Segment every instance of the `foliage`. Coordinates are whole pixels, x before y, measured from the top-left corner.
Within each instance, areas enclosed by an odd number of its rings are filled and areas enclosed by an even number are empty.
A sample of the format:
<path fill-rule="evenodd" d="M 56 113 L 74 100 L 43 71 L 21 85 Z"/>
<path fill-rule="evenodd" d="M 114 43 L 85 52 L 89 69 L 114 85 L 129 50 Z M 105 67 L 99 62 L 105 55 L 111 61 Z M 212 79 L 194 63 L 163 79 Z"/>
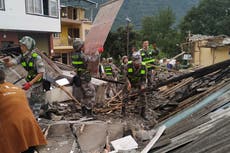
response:
<path fill-rule="evenodd" d="M 221 34 L 230 35 L 230 27 L 229 29 L 230 21 L 230 1 L 228 0 L 202 0 L 198 6 L 197 7 L 193 7 L 184 18 L 180 25 L 181 33 L 182 31 L 183 36 L 185 36 L 188 31 L 192 31 L 190 32 L 194 34 L 215 35 L 219 35 Z"/>
<path fill-rule="evenodd" d="M 105 50 L 103 53 L 102 57 L 112 57 L 116 59 L 117 60 L 123 56 L 127 54 L 126 45 L 127 47 L 127 27 L 120 27 L 116 30 L 118 31 L 112 32 L 112 30 L 109 34 L 104 46 Z M 134 46 L 139 46 L 141 42 L 141 36 L 138 32 L 133 30 L 133 25 L 129 26 L 129 50 L 127 51 L 131 52 L 131 47 Z"/>
<path fill-rule="evenodd" d="M 178 24 L 182 18 L 186 15 L 187 11 L 191 9 L 192 7 L 197 5 L 200 0 L 124 0 L 123 6 L 121 8 L 117 16 L 114 24 L 113 25 L 113 31 L 115 31 L 122 25 L 126 25 L 126 21 L 125 20 L 127 16 L 130 18 L 135 30 L 139 30 L 143 27 L 141 27 L 142 18 L 146 16 L 151 16 L 156 14 L 159 10 L 164 9 L 168 7 L 172 8 L 173 12 L 175 13 L 176 19 L 176 24 Z M 94 1 L 99 3 L 100 4 L 110 0 L 92 0 Z M 93 11 L 96 12 L 97 10 Z"/>
<path fill-rule="evenodd" d="M 157 45 L 161 50 L 167 57 L 171 57 L 179 53 L 180 52 L 178 47 L 177 47 L 180 42 L 180 35 L 177 30 L 173 26 L 175 22 L 175 16 L 173 12 L 170 8 L 168 8 L 166 9 L 160 10 L 159 13 L 158 13 L 154 16 L 145 17 L 143 20 L 142 25 L 142 29 L 143 39 L 151 41 L 150 42 L 150 43 L 154 41 L 158 44 Z"/>

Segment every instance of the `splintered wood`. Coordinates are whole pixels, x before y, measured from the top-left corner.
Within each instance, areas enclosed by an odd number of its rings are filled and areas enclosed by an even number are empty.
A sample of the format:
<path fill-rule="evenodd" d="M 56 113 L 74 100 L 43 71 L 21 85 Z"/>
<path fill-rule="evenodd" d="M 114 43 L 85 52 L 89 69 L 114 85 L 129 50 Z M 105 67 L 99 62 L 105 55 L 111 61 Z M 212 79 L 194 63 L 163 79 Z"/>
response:
<path fill-rule="evenodd" d="M 230 65 L 230 60 L 208 67 L 202 68 L 193 72 L 192 72 L 171 78 L 164 83 L 161 82 L 154 87 L 148 89 L 142 92 L 138 91 L 130 94 L 125 93 L 120 90 L 115 96 L 110 98 L 105 101 L 103 105 L 96 106 L 95 111 L 98 115 L 103 114 L 116 116 L 121 113 L 122 103 L 124 99 L 124 95 L 128 96 L 128 102 L 126 102 L 126 110 L 129 115 L 133 115 L 139 113 L 137 108 L 137 104 L 142 102 L 144 99 L 140 97 L 145 91 L 147 99 L 147 113 L 151 118 L 156 120 L 161 121 L 168 118 L 173 115 L 177 112 L 182 110 L 197 102 L 208 95 L 211 92 L 220 88 L 225 84 L 229 83 L 230 73 L 230 67 L 225 65 Z M 160 90 L 156 91 L 158 87 Z"/>

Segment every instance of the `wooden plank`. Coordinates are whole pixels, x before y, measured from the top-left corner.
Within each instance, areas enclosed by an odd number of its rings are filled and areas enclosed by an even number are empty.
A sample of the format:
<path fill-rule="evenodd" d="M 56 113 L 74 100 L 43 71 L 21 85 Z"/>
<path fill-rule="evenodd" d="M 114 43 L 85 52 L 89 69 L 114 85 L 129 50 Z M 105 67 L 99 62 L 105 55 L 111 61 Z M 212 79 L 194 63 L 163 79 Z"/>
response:
<path fill-rule="evenodd" d="M 198 78 L 206 75 L 210 73 L 212 73 L 220 69 L 223 69 L 229 66 L 230 64 L 230 59 L 219 63 L 217 63 L 213 65 L 209 66 L 196 70 L 194 72 L 183 74 L 185 75 L 181 75 L 177 77 L 175 77 L 159 84 L 156 87 L 158 88 L 162 86 L 167 85 L 174 82 L 183 80 L 183 79 L 191 77 L 196 78 Z"/>
<path fill-rule="evenodd" d="M 141 152 L 142 153 L 148 153 L 148 152 L 157 141 L 164 132 L 166 128 L 167 127 L 163 125 L 158 128 L 160 129 L 158 129 L 156 134 L 153 138 Z"/>

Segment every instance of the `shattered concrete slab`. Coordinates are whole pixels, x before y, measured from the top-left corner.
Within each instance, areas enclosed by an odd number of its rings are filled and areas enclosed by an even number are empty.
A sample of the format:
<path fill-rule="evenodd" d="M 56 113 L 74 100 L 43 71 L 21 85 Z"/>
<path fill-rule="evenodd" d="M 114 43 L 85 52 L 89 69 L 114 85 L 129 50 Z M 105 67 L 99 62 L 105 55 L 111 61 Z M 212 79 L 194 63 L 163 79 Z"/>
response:
<path fill-rule="evenodd" d="M 61 102 L 71 100 L 71 99 L 62 89 L 58 88 L 55 88 L 51 90 L 46 92 L 46 98 L 47 102 L 51 103 L 56 102 Z M 70 87 L 64 87 L 68 92 L 72 93 L 72 86 L 68 86 Z"/>
<path fill-rule="evenodd" d="M 47 102 L 51 103 L 58 102 L 62 102 L 70 100 L 72 100 L 72 98 L 67 95 L 65 91 L 64 91 L 60 88 L 54 88 L 49 91 L 46 92 L 46 98 Z M 91 81 L 94 86 L 95 86 L 96 90 L 96 103 L 100 103 L 104 102 L 105 98 L 105 93 L 104 95 L 106 88 L 107 82 L 94 78 L 93 77 Z M 72 94 L 73 92 L 73 87 L 71 86 L 64 86 L 64 87 L 68 92 Z"/>
<path fill-rule="evenodd" d="M 7 68 L 5 69 L 6 79 L 7 82 L 10 82 L 16 85 L 17 86 L 22 87 L 23 84 L 26 83 L 25 78 L 27 75 L 27 71 L 25 71 L 25 70 L 21 65 L 17 65 L 10 68 Z"/>
<path fill-rule="evenodd" d="M 79 143 L 81 148 L 82 152 L 86 153 L 91 152 L 99 151 L 104 147 L 106 138 L 106 130 L 107 126 L 106 123 L 99 123 L 95 124 L 85 125 L 84 130 L 80 133 L 77 134 L 78 140 Z"/>
<path fill-rule="evenodd" d="M 105 122 L 100 122 L 96 123 L 88 124 L 82 125 L 84 124 L 79 125 L 75 125 L 77 130 L 76 135 L 77 133 L 78 140 L 81 150 L 83 153 L 96 152 L 101 152 L 106 144 L 107 138 L 109 139 L 108 141 L 114 140 L 123 136 L 123 126 L 121 123 L 109 124 Z"/>
<path fill-rule="evenodd" d="M 74 136 L 70 127 L 70 124 L 58 124 L 56 125 L 51 125 L 49 129 L 48 130 L 47 140 L 48 142 L 47 146 L 43 147 L 39 149 L 39 153 L 73 153 L 77 153 L 78 150 L 75 137 Z"/>
<path fill-rule="evenodd" d="M 122 123 L 113 123 L 113 124 L 101 121 L 94 120 L 92 121 L 88 120 L 91 118 L 81 118 L 80 120 L 70 121 L 54 121 L 50 122 L 50 120 L 39 120 L 39 124 L 40 124 L 43 130 L 46 129 L 45 135 L 47 139 L 48 145 L 39 148 L 39 153 L 75 153 L 82 152 L 80 153 L 98 152 L 102 152 L 106 143 L 119 138 L 123 137 L 123 130 L 124 128 Z"/>

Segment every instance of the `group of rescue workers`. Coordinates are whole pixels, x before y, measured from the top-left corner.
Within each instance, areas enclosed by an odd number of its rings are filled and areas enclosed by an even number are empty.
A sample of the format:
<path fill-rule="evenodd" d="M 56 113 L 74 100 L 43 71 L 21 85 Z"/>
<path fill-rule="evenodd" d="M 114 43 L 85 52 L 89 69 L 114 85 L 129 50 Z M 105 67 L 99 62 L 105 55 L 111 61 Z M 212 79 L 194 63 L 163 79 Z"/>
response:
<path fill-rule="evenodd" d="M 126 112 L 126 106 L 128 99 L 126 96 L 130 93 L 136 90 L 142 91 L 143 90 L 149 85 L 153 84 L 155 80 L 155 73 L 154 69 L 155 61 L 156 56 L 159 54 L 159 50 L 156 46 L 155 42 L 152 43 L 152 49 L 150 49 L 149 45 L 149 41 L 145 40 L 141 49 L 140 50 L 132 49 L 132 54 L 130 57 L 126 56 L 123 56 L 121 60 L 121 64 L 120 69 L 115 66 L 112 62 L 112 58 L 108 58 L 108 59 L 107 63 L 105 59 L 102 59 L 100 71 L 99 72 L 103 73 L 99 76 L 105 77 L 109 80 L 113 80 L 117 81 L 119 77 L 118 73 L 120 73 L 122 77 L 121 76 L 122 81 L 125 81 L 126 83 L 123 89 L 123 104 L 121 114 L 122 112 L 122 116 L 125 116 Z M 136 107 L 141 116 L 145 119 L 147 119 L 146 114 L 146 108 L 147 98 L 145 94 L 145 92 L 142 93 L 136 101 L 137 101 Z M 116 88 L 113 83 L 109 83 L 106 94 L 109 98 L 117 93 Z M 108 87 L 112 87 L 112 89 L 110 88 Z"/>
<path fill-rule="evenodd" d="M 112 58 L 105 59 L 103 57 L 99 65 L 100 77 L 116 81 L 118 80 L 119 74 L 123 74 L 123 79 L 126 83 L 123 89 L 123 93 L 131 92 L 131 90 L 143 90 L 148 86 L 146 85 L 154 80 L 154 70 L 153 66 L 155 61 L 155 57 L 159 52 L 154 42 L 151 50 L 149 47 L 149 42 L 147 41 L 143 41 L 143 46 L 139 51 L 134 50 L 131 57 L 126 56 L 122 57 L 122 63 L 120 69 L 114 64 Z M 27 81 L 22 88 L 27 91 L 27 98 L 23 97 L 19 100 L 25 101 L 25 106 L 28 100 L 30 106 L 35 107 L 34 112 L 35 117 L 38 117 L 40 108 L 45 105 L 44 90 L 42 83 L 45 76 L 45 66 L 41 56 L 36 51 L 36 43 L 34 39 L 28 36 L 24 36 L 19 42 L 22 54 L 17 57 L 10 60 L 6 58 L 4 61 L 5 66 L 10 67 L 14 65 L 21 64 L 28 73 L 25 79 Z M 91 82 L 91 74 L 87 67 L 91 57 L 86 55 L 84 52 L 85 48 L 82 39 L 76 38 L 73 42 L 74 53 L 72 55 L 72 65 L 75 69 L 76 75 L 72 78 L 73 90 L 73 94 L 81 103 L 81 110 L 82 116 L 93 116 L 93 109 L 95 102 L 96 93 L 94 85 Z M 17 94 L 22 92 L 16 86 L 4 83 L 5 76 L 2 69 L 1 71 L 0 94 L 0 101 L 6 99 L 5 95 L 9 96 L 6 100 L 15 102 L 15 98 L 14 94 L 8 94 L 14 90 Z M 28 145 L 22 145 L 23 147 L 15 151 L 18 152 L 29 153 L 34 151 L 34 146 L 46 143 L 38 128 L 36 128 L 37 130 L 30 136 L 39 141 L 27 144 L 27 138 L 29 142 L 30 135 L 25 132 L 25 139 L 23 143 Z M 137 107 L 141 116 L 146 120 L 146 104 L 147 100 L 145 94 L 141 94 L 137 100 Z M 115 84 L 109 83 L 105 94 L 107 98 L 113 96 L 116 92 L 116 88 Z M 38 126 L 30 112 L 29 113 L 27 107 L 25 107 L 28 115 L 28 124 L 38 127 Z M 126 110 L 127 98 L 124 98 L 121 114 L 126 115 Z M 22 124 L 21 122 L 27 117 L 22 115 L 15 125 L 21 128 Z M 100 58 L 100 53 L 95 53 L 96 60 Z M 9 105 L 9 109 L 18 109 L 13 105 Z M 0 110 L 5 110 L 4 105 L 0 105 Z M 10 147 L 6 144 L 4 149 Z M 28 125 L 23 123 L 26 129 Z M 12 119 L 15 114 L 11 113 Z M 1 113 L 0 118 L 3 116 Z M 39 139 L 36 138 L 38 135 Z"/>

